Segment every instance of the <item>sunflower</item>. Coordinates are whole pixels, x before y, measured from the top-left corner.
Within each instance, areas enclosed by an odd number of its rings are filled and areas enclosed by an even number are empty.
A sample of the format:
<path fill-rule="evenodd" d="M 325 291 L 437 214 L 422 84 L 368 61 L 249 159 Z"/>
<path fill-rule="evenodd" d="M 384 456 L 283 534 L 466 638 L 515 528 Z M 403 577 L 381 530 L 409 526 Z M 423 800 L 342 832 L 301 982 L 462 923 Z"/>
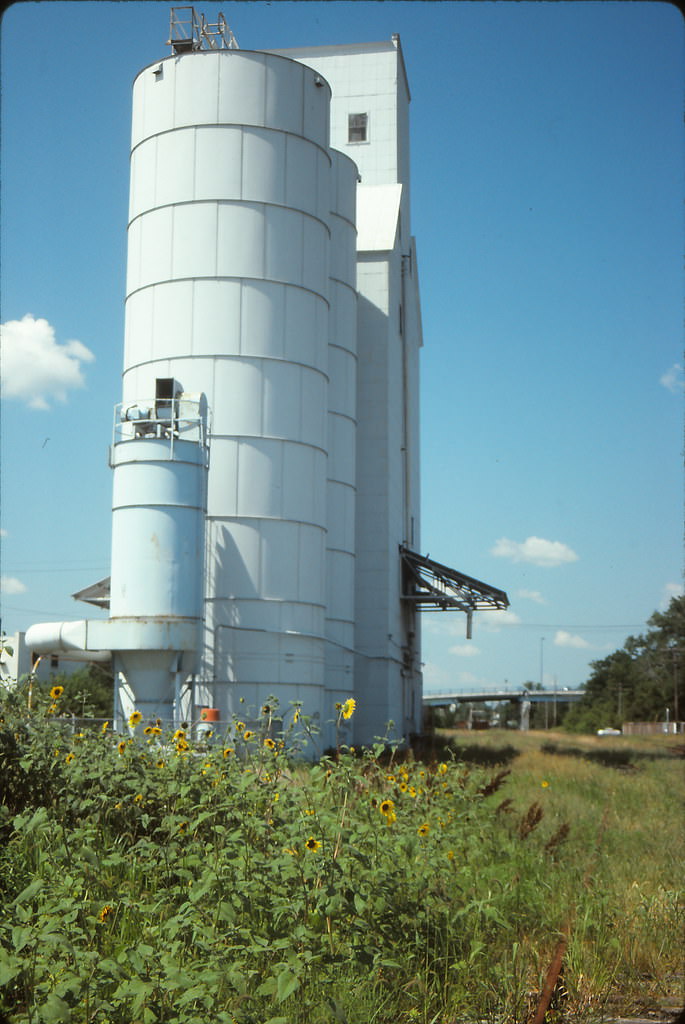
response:
<path fill-rule="evenodd" d="M 133 711 L 129 717 L 128 722 L 129 726 L 133 728 L 139 724 L 142 719 L 142 713 L 138 711 Z"/>
<path fill-rule="evenodd" d="M 127 745 L 125 741 L 124 742 L 123 740 L 118 743 L 117 748 L 119 754 L 122 755 L 124 754 Z"/>
<path fill-rule="evenodd" d="M 54 685 L 49 692 L 50 697 L 53 701 L 60 698 L 64 692 L 64 686 L 60 685 Z"/>
<path fill-rule="evenodd" d="M 153 734 L 153 727 L 149 725 L 145 727 L 143 731 L 145 735 L 149 735 L 148 736 Z"/>
<path fill-rule="evenodd" d="M 344 703 L 341 708 L 341 714 L 343 718 L 347 720 L 352 716 L 356 708 L 356 701 L 352 698 L 348 698 Z"/>
<path fill-rule="evenodd" d="M 107 732 L 109 725 L 109 721 L 105 721 L 102 726 L 101 731 L 103 735 Z"/>
<path fill-rule="evenodd" d="M 186 734 L 183 729 L 177 729 L 173 735 L 173 741 L 185 740 Z"/>
<path fill-rule="evenodd" d="M 387 817 L 388 816 L 394 813 L 394 802 L 390 799 L 386 799 L 381 802 L 379 807 L 380 813 Z"/>
<path fill-rule="evenodd" d="M 113 911 L 113 907 L 110 905 L 105 905 L 101 910 L 98 915 L 98 920 L 103 924 Z"/>
<path fill-rule="evenodd" d="M 449 860 L 453 860 L 455 856 L 454 851 L 451 849 L 447 851 L 447 857 Z"/>
<path fill-rule="evenodd" d="M 294 712 L 293 719 L 293 724 L 297 724 L 299 722 L 301 715 L 300 709 L 296 708 Z"/>
<path fill-rule="evenodd" d="M 429 834 L 430 828 L 428 824 L 424 823 L 419 827 L 417 831 L 419 836 L 423 838 Z"/>
<path fill-rule="evenodd" d="M 446 774 L 448 770 L 448 767 L 446 763 L 441 763 L 438 767 L 438 773 L 442 775 Z"/>
<path fill-rule="evenodd" d="M 264 739 L 264 746 L 273 751 L 276 747 L 276 744 L 274 740 L 268 737 Z"/>
<path fill-rule="evenodd" d="M 262 707 L 262 714 L 267 716 L 271 714 L 271 708 L 269 704 L 264 704 Z"/>
<path fill-rule="evenodd" d="M 225 758 L 229 757 L 233 752 L 234 754 L 234 748 L 230 747 L 226 747 L 223 751 L 223 757 Z"/>
<path fill-rule="evenodd" d="M 183 738 L 179 738 L 176 744 L 176 748 L 177 752 L 181 753 L 186 751 L 189 749 L 189 745 L 187 741 Z"/>
<path fill-rule="evenodd" d="M 162 729 L 158 726 L 154 726 L 152 727 L 151 728 L 151 735 L 157 736 L 162 734 Z"/>
<path fill-rule="evenodd" d="M 245 723 L 241 721 L 236 721 L 235 723 L 235 727 L 237 731 L 242 732 L 245 728 Z"/>
<path fill-rule="evenodd" d="M 321 842 L 317 840 L 312 836 L 306 841 L 305 846 L 306 850 L 313 852 L 317 852 L 321 847 Z"/>
<path fill-rule="evenodd" d="M 244 740 L 248 741 L 252 739 L 254 735 L 254 732 L 250 730 L 246 730 L 243 734 Z"/>
<path fill-rule="evenodd" d="M 75 756 L 73 752 L 71 752 L 66 755 L 65 760 L 66 763 L 69 764 L 75 759 Z"/>

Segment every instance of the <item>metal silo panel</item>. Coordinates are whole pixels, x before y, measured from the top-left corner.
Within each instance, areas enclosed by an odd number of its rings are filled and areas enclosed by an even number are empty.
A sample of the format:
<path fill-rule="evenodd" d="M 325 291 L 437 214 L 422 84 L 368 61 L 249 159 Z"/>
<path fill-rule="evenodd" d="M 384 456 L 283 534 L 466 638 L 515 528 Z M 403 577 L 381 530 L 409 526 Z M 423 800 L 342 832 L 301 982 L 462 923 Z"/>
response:
<path fill-rule="evenodd" d="M 213 416 L 212 451 L 208 482 L 208 561 L 206 570 L 204 659 L 200 679 L 226 714 L 239 691 L 250 706 L 286 684 L 288 700 L 306 690 L 310 713 L 322 714 L 325 594 L 327 392 L 329 159 L 327 153 L 329 89 L 316 86 L 314 72 L 284 58 L 241 51 L 193 53 L 163 62 L 163 75 L 141 73 L 135 90 L 154 97 L 149 118 L 136 97 L 135 153 L 132 162 L 132 208 L 137 214 L 130 227 L 131 266 L 128 297 L 125 392 L 132 395 L 156 377 L 174 377 L 187 389 L 205 390 Z M 169 132 L 156 140 L 143 135 Z"/>

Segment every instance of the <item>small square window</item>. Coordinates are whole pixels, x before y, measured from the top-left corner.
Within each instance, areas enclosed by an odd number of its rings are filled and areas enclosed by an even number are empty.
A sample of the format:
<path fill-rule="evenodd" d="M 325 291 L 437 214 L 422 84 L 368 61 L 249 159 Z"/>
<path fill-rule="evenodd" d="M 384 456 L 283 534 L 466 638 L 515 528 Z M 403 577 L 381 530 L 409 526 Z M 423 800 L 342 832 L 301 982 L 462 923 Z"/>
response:
<path fill-rule="evenodd" d="M 348 143 L 368 142 L 368 113 L 348 114 Z"/>

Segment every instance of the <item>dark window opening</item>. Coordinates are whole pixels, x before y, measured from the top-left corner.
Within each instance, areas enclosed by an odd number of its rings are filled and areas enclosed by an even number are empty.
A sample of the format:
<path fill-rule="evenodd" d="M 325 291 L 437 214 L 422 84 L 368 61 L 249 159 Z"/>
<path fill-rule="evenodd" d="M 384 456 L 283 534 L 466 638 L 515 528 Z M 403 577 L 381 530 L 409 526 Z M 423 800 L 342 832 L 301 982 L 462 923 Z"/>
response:
<path fill-rule="evenodd" d="M 348 143 L 368 142 L 368 113 L 348 114 Z"/>

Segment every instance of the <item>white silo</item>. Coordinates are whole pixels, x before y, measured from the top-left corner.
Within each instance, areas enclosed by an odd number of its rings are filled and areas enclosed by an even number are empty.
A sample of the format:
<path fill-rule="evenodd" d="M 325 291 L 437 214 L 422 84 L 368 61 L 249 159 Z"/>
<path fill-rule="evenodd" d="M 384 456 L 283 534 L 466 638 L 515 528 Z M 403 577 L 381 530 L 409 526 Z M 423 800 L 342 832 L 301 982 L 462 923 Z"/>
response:
<path fill-rule="evenodd" d="M 113 645 L 114 669 L 118 684 L 117 719 L 125 720 L 135 708 L 147 718 L 178 722 L 190 712 L 191 696 L 186 680 L 197 671 L 203 613 L 203 574 L 208 448 L 206 397 L 183 394 L 176 381 L 164 378 L 155 381 L 155 390 L 137 401 L 117 406 L 111 460 L 113 479 L 112 547 L 109 622 L 116 638 Z M 158 626 L 174 631 L 181 629 L 188 639 L 169 650 L 150 648 Z M 124 639 L 129 630 L 137 638 L 141 625 L 151 638 L 139 646 Z"/>
<path fill-rule="evenodd" d="M 330 158 L 328 147 L 330 89 L 320 76 L 302 64 L 279 56 L 239 50 L 199 50 L 172 56 L 141 71 L 134 83 L 124 394 L 125 402 L 147 393 L 157 377 L 177 378 L 185 391 L 205 391 L 213 416 L 208 492 L 204 646 L 197 702 L 215 704 L 223 712 L 260 706 L 273 694 L 285 709 L 290 701 L 301 700 L 307 712 L 324 719 L 326 494 L 327 462 Z"/>
<path fill-rule="evenodd" d="M 357 167 L 350 158 L 332 149 L 332 177 L 330 225 L 331 232 L 329 341 L 328 352 L 328 462 L 326 572 L 326 669 L 325 684 L 327 709 L 335 709 L 335 704 L 354 696 L 355 558 L 357 368 L 356 199 Z M 327 741 L 332 742 L 334 737 L 328 734 Z"/>

